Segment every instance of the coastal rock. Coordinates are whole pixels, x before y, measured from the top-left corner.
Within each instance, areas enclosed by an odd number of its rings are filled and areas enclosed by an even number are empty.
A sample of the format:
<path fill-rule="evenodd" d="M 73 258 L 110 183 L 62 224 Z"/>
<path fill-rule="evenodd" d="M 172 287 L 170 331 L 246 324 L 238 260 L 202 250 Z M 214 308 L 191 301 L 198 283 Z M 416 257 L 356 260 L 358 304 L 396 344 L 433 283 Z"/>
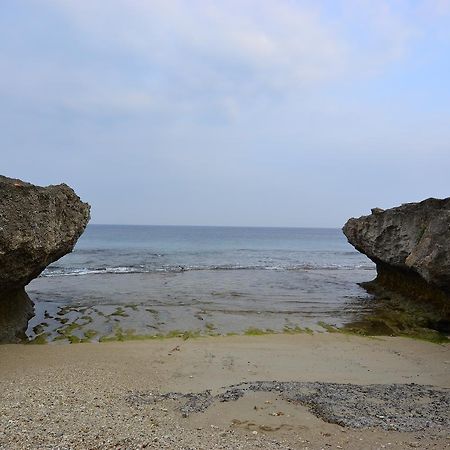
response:
<path fill-rule="evenodd" d="M 417 203 L 409 203 L 390 209 L 385 210 L 374 208 L 371 215 L 349 219 L 342 229 L 350 243 L 359 251 L 363 253 L 376 263 L 378 275 L 376 280 L 378 284 L 411 297 L 426 300 L 442 300 L 447 301 L 450 297 L 450 198 L 442 199 L 431 198 Z"/>
<path fill-rule="evenodd" d="M 21 332 L 26 325 L 32 310 L 32 304 L 23 288 L 50 264 L 72 250 L 77 240 L 84 230 L 89 220 L 90 207 L 87 203 L 83 203 L 71 188 L 64 184 L 45 187 L 35 186 L 17 179 L 0 176 L 0 341 L 10 341 Z"/>
<path fill-rule="evenodd" d="M 27 328 L 28 321 L 33 317 L 34 313 L 33 303 L 23 288 L 16 290 L 0 294 L 0 343 L 20 342 L 26 338 L 25 332 Z"/>

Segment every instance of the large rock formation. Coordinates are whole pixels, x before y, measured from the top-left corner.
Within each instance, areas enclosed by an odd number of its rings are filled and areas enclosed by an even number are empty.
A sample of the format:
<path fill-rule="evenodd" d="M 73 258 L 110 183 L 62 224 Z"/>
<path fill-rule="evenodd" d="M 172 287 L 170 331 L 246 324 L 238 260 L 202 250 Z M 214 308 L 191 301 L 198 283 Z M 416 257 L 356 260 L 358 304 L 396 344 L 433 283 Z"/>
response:
<path fill-rule="evenodd" d="M 90 205 L 81 201 L 71 188 L 64 184 L 54 186 L 40 187 L 15 179 L 0 176 L 0 341 L 12 341 L 25 329 L 32 310 L 32 305 L 23 288 L 50 264 L 72 250 L 77 240 L 84 230 L 89 220 Z"/>
<path fill-rule="evenodd" d="M 442 301 L 447 302 L 450 298 L 450 198 L 442 200 L 431 198 L 418 203 L 410 203 L 387 210 L 373 209 L 371 215 L 350 219 L 343 228 L 344 233 L 350 242 L 356 249 L 365 254 L 376 263 L 378 275 L 375 283 L 402 294 L 411 298 L 430 301 Z"/>

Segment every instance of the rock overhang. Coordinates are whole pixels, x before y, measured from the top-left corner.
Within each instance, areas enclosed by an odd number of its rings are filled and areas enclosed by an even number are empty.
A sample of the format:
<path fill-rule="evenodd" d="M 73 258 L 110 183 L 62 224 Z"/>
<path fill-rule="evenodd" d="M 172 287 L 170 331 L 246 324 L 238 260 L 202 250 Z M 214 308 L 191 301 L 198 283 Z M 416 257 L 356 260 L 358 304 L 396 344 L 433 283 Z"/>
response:
<path fill-rule="evenodd" d="M 343 227 L 343 231 L 349 242 L 359 251 L 363 253 L 376 263 L 378 274 L 378 282 L 394 289 L 399 288 L 405 292 L 410 284 L 412 293 L 422 291 L 421 297 L 428 288 L 432 296 L 441 295 L 450 298 L 450 198 L 442 199 L 430 198 L 420 202 L 404 204 L 398 207 L 385 210 L 375 207 L 370 215 L 349 219 Z M 421 284 L 421 289 L 415 289 Z"/>
<path fill-rule="evenodd" d="M 0 322 L 0 341 L 13 340 L 15 332 L 22 332 L 30 316 L 31 302 L 26 295 L 24 288 L 31 280 L 35 278 L 50 264 L 70 252 L 85 229 L 90 218 L 90 206 L 82 201 L 70 187 L 65 184 L 53 185 L 46 187 L 36 186 L 21 180 L 0 176 L 0 311 L 2 315 Z M 7 313 L 13 318 L 13 323 L 8 322 Z"/>

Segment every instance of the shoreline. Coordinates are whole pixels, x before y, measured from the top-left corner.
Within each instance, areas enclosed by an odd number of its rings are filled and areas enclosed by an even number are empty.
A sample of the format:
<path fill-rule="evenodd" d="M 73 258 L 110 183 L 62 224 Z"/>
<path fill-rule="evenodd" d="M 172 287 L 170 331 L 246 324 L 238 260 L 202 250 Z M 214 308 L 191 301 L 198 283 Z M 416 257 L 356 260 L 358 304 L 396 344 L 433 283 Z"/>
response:
<path fill-rule="evenodd" d="M 58 334 L 52 340 L 48 340 L 49 334 L 41 324 L 34 327 L 32 331 L 40 333 L 27 340 L 19 341 L 15 344 L 32 345 L 98 343 L 135 341 L 150 341 L 180 338 L 184 340 L 204 338 L 239 336 L 251 336 L 284 335 L 335 333 L 372 339 L 387 337 L 399 337 L 425 341 L 437 344 L 450 343 L 450 337 L 447 333 L 443 333 L 433 329 L 417 326 L 421 317 L 419 310 L 418 318 L 411 319 L 413 313 L 418 311 L 411 310 L 394 318 L 373 314 L 367 314 L 357 321 L 349 322 L 340 327 L 323 321 L 319 321 L 310 327 L 304 327 L 294 324 L 286 324 L 282 329 L 262 328 L 251 326 L 239 332 L 219 332 L 211 322 L 206 322 L 204 329 L 173 329 L 163 333 L 139 334 L 133 329 L 124 329 L 117 323 L 109 335 L 101 335 L 91 327 L 83 331 L 83 327 L 90 324 L 90 319 L 83 324 L 77 323 L 77 320 L 67 323 L 56 330 Z M 90 316 L 82 316 L 85 321 Z M 83 333 L 75 334 L 76 330 Z"/>
<path fill-rule="evenodd" d="M 178 338 L 162 340 L 94 343 L 79 346 L 67 345 L 36 346 L 8 344 L 0 346 L 0 388 L 3 394 L 0 419 L 0 448 L 107 448 L 138 448 L 144 444 L 148 448 L 323 448 L 326 442 L 334 448 L 391 448 L 442 448 L 448 445 L 448 430 L 431 429 L 412 432 L 388 431 L 378 427 L 356 429 L 327 422 L 318 417 L 305 405 L 286 401 L 276 392 L 251 391 L 235 401 L 211 403 L 207 410 L 182 417 L 178 400 L 166 398 L 162 403 L 132 404 L 128 399 L 132 396 L 144 396 L 169 393 L 196 394 L 209 390 L 214 395 L 235 384 L 262 381 L 317 383 L 366 386 L 375 385 L 429 386 L 447 392 L 450 387 L 450 346 L 399 337 L 379 337 L 372 339 L 338 333 L 280 334 L 257 336 L 223 336 L 183 340 Z M 344 392 L 338 404 L 347 405 L 354 394 Z"/>
<path fill-rule="evenodd" d="M 200 274 L 158 275 L 154 280 L 138 274 L 120 275 L 91 275 L 87 284 L 75 277 L 54 277 L 49 280 L 39 278 L 33 281 L 27 293 L 35 300 L 34 317 L 29 321 L 26 333 L 28 339 L 41 343 L 55 341 L 72 342 L 106 340 L 150 339 L 185 334 L 191 338 L 199 335 L 232 334 L 261 334 L 269 332 L 341 330 L 363 335 L 408 336 L 439 342 L 449 341 L 445 308 L 429 303 L 415 301 L 386 290 L 369 293 L 350 279 L 333 280 L 329 273 L 323 273 L 317 280 L 318 272 L 310 273 L 233 273 L 229 271 L 219 275 L 220 279 L 211 279 L 207 272 Z M 300 282 L 313 283 L 318 290 L 314 295 L 295 288 Z M 62 292 L 54 297 L 50 295 L 57 286 Z M 271 283 L 278 286 L 274 295 Z M 252 280 L 253 275 L 264 279 Z M 72 297 L 78 300 L 74 303 L 70 302 Z M 342 286 L 336 291 L 337 285 L 342 282 Z M 245 287 L 251 280 L 251 288 Z"/>
<path fill-rule="evenodd" d="M 149 335 L 166 334 L 176 330 L 208 333 L 212 330 L 223 335 L 229 332 L 243 333 L 249 326 L 260 329 L 272 329 L 280 331 L 285 327 L 319 328 L 316 322 L 323 321 L 339 326 L 358 318 L 373 308 L 370 297 L 356 282 L 372 279 L 373 271 L 361 270 L 314 270 L 310 271 L 227 270 L 223 271 L 197 271 L 168 274 L 163 273 L 86 275 L 75 277 L 66 276 L 34 279 L 27 288 L 28 295 L 35 303 L 35 315 L 28 325 L 27 334 L 30 339 L 40 335 L 50 341 L 68 336 L 73 340 L 85 339 L 84 333 L 96 333 L 95 339 L 113 337 L 117 327 L 125 332 L 133 330 L 136 335 Z"/>

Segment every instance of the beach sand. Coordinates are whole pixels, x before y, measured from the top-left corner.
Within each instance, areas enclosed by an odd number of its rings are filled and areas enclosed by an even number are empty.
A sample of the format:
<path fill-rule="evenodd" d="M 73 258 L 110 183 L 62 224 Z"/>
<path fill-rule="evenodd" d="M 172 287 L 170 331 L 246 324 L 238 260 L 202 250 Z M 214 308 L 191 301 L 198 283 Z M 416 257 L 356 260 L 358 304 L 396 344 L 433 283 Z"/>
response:
<path fill-rule="evenodd" d="M 442 425 L 414 431 L 388 430 L 382 427 L 354 428 L 324 421 L 318 412 L 312 413 L 308 404 L 288 401 L 276 390 L 248 390 L 244 396 L 232 401 L 214 400 L 204 412 L 193 412 L 184 418 L 180 408 L 187 400 L 156 397 L 162 393 L 198 393 L 210 389 L 212 395 L 223 393 L 225 387 L 244 382 L 260 381 L 313 382 L 364 385 L 387 385 L 406 384 L 429 385 L 448 396 L 450 385 L 450 346 L 397 337 L 369 338 L 333 333 L 314 334 L 210 337 L 184 340 L 180 339 L 64 345 L 0 345 L 0 449 L 57 448 L 133 448 L 202 449 L 312 449 L 333 448 L 358 449 L 433 448 L 440 449 L 450 447 L 448 414 Z M 357 418 L 360 413 L 352 400 L 351 388 L 347 397 L 345 393 L 335 402 L 337 409 L 350 402 L 346 411 Z M 387 419 L 377 409 L 379 401 L 375 398 L 373 416 L 386 423 Z M 414 413 L 402 406 L 405 417 Z M 371 396 L 370 389 L 363 395 Z"/>

